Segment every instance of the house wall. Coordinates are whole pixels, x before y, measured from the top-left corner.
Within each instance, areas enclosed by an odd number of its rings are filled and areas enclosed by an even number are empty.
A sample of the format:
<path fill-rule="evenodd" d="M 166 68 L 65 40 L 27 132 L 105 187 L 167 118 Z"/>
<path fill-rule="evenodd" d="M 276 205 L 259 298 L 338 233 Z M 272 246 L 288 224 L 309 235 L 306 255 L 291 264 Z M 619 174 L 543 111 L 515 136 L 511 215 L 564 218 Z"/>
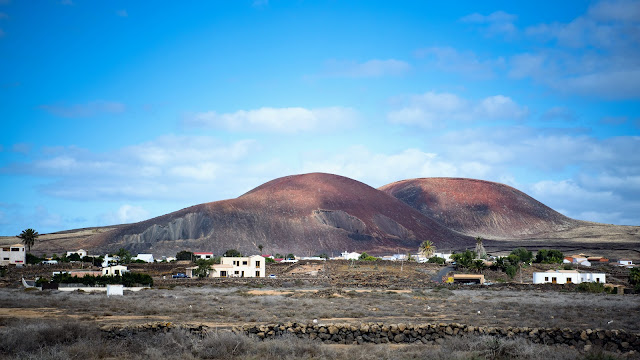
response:
<path fill-rule="evenodd" d="M 9 264 L 16 265 L 21 264 L 21 265 L 26 263 L 26 251 L 24 245 L 17 245 L 6 246 L 0 247 L 0 265 L 11 265 Z"/>
<path fill-rule="evenodd" d="M 221 257 L 221 264 L 233 266 L 230 276 L 233 277 L 265 277 L 265 265 L 266 261 L 262 256 L 256 255 L 257 256 L 245 257 Z"/>
<path fill-rule="evenodd" d="M 102 269 L 102 275 L 105 276 L 110 276 L 123 275 L 121 274 L 128 271 L 128 270 L 126 266 L 109 266 L 111 267 L 106 267 Z"/>
<path fill-rule="evenodd" d="M 604 273 L 566 273 L 544 272 L 533 272 L 533 284 L 553 283 L 553 278 L 556 278 L 556 284 L 564 284 L 569 283 L 568 279 L 572 280 L 570 283 L 578 284 L 582 282 L 597 282 L 606 283 L 606 278 Z"/>
<path fill-rule="evenodd" d="M 86 256 L 87 256 L 87 251 L 80 249 L 81 250 L 74 251 L 70 251 L 66 253 L 67 258 L 73 254 L 77 254 L 82 258 Z"/>

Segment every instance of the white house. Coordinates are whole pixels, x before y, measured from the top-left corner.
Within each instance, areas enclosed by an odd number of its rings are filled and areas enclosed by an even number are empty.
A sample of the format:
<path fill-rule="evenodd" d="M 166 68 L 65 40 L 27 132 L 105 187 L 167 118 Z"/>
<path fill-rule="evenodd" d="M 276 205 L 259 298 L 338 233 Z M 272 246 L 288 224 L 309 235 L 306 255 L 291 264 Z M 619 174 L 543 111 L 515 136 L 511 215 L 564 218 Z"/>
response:
<path fill-rule="evenodd" d="M 360 253 L 354 252 L 348 252 L 346 251 L 341 254 L 341 257 L 346 260 L 358 260 L 361 255 Z"/>
<path fill-rule="evenodd" d="M 0 249 L 0 265 L 22 265 L 26 263 L 26 255 L 25 246 L 21 244 L 13 244 L 15 245 L 5 246 Z"/>
<path fill-rule="evenodd" d="M 546 283 L 557 284 L 578 284 L 584 282 L 591 282 L 606 283 L 606 277 L 604 273 L 580 273 L 575 270 L 551 270 L 544 272 L 533 272 L 533 284 L 540 284 Z"/>
<path fill-rule="evenodd" d="M 433 257 L 437 257 L 445 259 L 445 262 L 451 262 L 453 261 L 451 258 L 452 253 L 443 253 L 437 252 L 433 254 Z"/>
<path fill-rule="evenodd" d="M 233 266 L 230 275 L 232 277 L 265 277 L 265 264 L 266 262 L 262 256 L 258 255 L 246 257 L 221 257 L 221 265 L 229 265 Z M 215 274 L 213 274 L 214 278 Z"/>
<path fill-rule="evenodd" d="M 310 260 L 321 261 L 325 261 L 326 259 L 322 257 L 316 256 L 310 256 L 308 257 L 301 257 L 300 260 Z"/>
<path fill-rule="evenodd" d="M 214 257 L 214 254 L 211 252 L 195 252 L 193 253 L 195 258 L 200 259 L 206 260 L 210 259 Z"/>
<path fill-rule="evenodd" d="M 114 266 L 110 266 L 104 267 L 102 269 L 102 275 L 105 276 L 116 276 L 120 275 L 120 277 L 123 273 L 128 272 L 127 266 L 121 265 L 112 265 Z"/>
<path fill-rule="evenodd" d="M 135 260 L 140 260 L 144 261 L 148 263 L 153 263 L 154 261 L 154 259 L 153 254 L 138 254 L 137 256 L 132 259 Z"/>
<path fill-rule="evenodd" d="M 621 266 L 631 266 L 633 265 L 632 260 L 622 259 L 618 261 L 618 265 Z"/>
<path fill-rule="evenodd" d="M 243 257 L 222 257 L 220 264 L 211 265 L 208 275 L 208 277 L 244 277 L 265 277 L 265 258 L 259 255 L 253 255 L 255 256 Z M 186 269 L 186 275 L 189 277 L 193 277 L 193 270 L 197 269 L 197 267 L 190 267 Z"/>
<path fill-rule="evenodd" d="M 72 255 L 73 254 L 78 254 L 80 258 L 87 256 L 87 251 L 83 249 L 80 249 L 76 251 L 69 251 L 66 253 L 66 257 L 68 257 Z"/>

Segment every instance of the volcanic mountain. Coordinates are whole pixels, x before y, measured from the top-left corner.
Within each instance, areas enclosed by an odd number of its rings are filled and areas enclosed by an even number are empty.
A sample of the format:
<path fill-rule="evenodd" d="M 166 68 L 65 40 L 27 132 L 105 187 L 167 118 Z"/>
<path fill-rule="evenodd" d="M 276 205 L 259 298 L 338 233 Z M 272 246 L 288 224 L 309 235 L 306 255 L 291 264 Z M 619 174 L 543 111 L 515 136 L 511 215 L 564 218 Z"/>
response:
<path fill-rule="evenodd" d="M 538 234 L 570 229 L 584 223 L 564 216 L 522 192 L 507 185 L 487 181 L 458 178 L 422 178 L 399 181 L 384 186 L 378 189 L 396 198 L 446 227 L 468 235 L 495 239 L 506 238 L 523 238 Z"/>
<path fill-rule="evenodd" d="M 157 255 L 173 255 L 180 250 L 211 251 L 218 254 L 233 248 L 245 253 L 258 253 L 258 245 L 263 245 L 265 252 L 294 253 L 298 255 L 315 255 L 323 252 L 336 254 L 342 251 L 365 251 L 375 254 L 390 253 L 398 251 L 415 251 L 423 240 L 431 240 L 440 248 L 463 247 L 473 243 L 473 239 L 452 230 L 384 192 L 357 181 L 342 176 L 320 173 L 313 173 L 279 178 L 266 183 L 235 199 L 206 203 L 137 223 L 121 226 L 111 231 L 89 237 L 82 246 L 103 251 L 113 251 L 122 247 L 134 252 L 151 252 Z"/>

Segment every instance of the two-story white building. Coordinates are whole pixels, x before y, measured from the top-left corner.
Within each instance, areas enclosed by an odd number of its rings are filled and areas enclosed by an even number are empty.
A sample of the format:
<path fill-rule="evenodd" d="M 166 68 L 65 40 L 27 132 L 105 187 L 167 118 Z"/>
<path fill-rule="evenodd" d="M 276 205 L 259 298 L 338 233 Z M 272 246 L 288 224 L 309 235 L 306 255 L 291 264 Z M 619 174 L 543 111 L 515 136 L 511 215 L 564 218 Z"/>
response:
<path fill-rule="evenodd" d="M 208 277 L 240 277 L 244 278 L 249 277 L 265 277 L 265 259 L 259 255 L 253 255 L 255 256 L 243 257 L 221 257 L 221 263 L 212 265 L 209 269 Z M 193 271 L 199 267 L 191 267 L 186 269 L 186 275 L 189 277 L 193 277 Z"/>
<path fill-rule="evenodd" d="M 26 263 L 26 255 L 25 246 L 21 244 L 15 244 L 8 246 L 4 246 L 0 248 L 0 265 L 6 266 L 7 265 L 22 265 Z"/>
<path fill-rule="evenodd" d="M 533 272 L 533 284 L 540 284 L 546 283 L 557 284 L 578 284 L 584 282 L 589 282 L 606 283 L 606 275 L 603 273 L 580 273 L 575 270 L 549 270 L 545 272 Z"/>

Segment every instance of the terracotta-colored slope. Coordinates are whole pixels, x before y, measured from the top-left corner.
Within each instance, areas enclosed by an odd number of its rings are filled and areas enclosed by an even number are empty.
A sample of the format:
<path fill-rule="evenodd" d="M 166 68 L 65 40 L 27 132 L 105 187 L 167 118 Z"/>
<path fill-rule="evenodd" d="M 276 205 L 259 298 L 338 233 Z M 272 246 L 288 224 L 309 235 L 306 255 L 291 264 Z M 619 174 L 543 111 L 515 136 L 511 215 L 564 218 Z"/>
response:
<path fill-rule="evenodd" d="M 151 252 L 155 254 L 173 254 L 181 250 L 222 252 L 227 249 L 234 248 L 246 253 L 257 253 L 259 245 L 263 245 L 265 252 L 294 253 L 298 255 L 312 255 L 324 252 L 337 254 L 341 251 L 365 251 L 376 254 L 409 250 L 416 251 L 422 241 L 428 239 L 436 243 L 439 248 L 458 247 L 471 243 L 472 239 L 450 230 L 389 195 L 362 183 L 345 177 L 319 173 L 283 177 L 264 184 L 235 199 L 220 201 L 198 205 L 142 222 L 123 226 L 111 232 L 94 236 L 90 239 L 94 248 L 107 249 L 126 248 L 136 252 Z"/>
<path fill-rule="evenodd" d="M 555 211 L 522 192 L 504 184 L 472 179 L 452 178 L 423 178 L 394 182 L 378 189 L 391 195 L 447 227 L 472 236 L 481 236 L 487 238 L 517 238 L 545 232 L 563 230 L 576 226 L 578 222 Z"/>

